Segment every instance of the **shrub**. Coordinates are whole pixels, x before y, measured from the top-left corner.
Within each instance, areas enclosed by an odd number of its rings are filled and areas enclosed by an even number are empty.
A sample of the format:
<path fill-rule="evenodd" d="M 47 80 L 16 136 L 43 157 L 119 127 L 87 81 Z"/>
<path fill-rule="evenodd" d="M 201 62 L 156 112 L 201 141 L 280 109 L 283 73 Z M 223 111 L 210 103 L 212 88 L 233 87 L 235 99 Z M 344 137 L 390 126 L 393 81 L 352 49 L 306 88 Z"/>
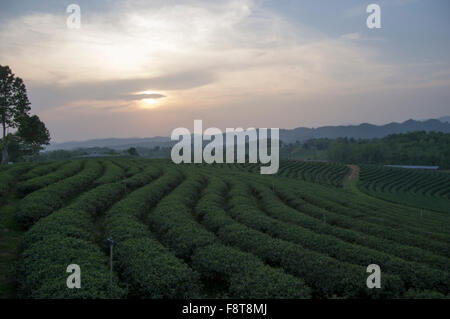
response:
<path fill-rule="evenodd" d="M 117 244 L 115 259 L 118 271 L 129 285 L 129 295 L 134 297 L 155 298 L 180 298 L 186 296 L 195 296 L 199 285 L 197 275 L 182 261 L 178 259 L 152 237 L 151 233 L 142 220 L 148 210 L 152 207 L 169 191 L 184 178 L 178 171 L 168 170 L 164 175 L 153 182 L 131 193 L 125 198 L 113 206 L 106 214 L 105 225 L 106 234 L 114 240 Z"/>
<path fill-rule="evenodd" d="M 24 181 L 39 177 L 53 172 L 57 169 L 64 165 L 68 164 L 67 163 L 66 161 L 56 161 L 58 162 L 54 162 L 42 163 L 38 165 L 25 174 L 20 177 L 20 181 Z"/>
<path fill-rule="evenodd" d="M 159 243 L 147 237 L 141 237 L 143 238 L 131 239 L 119 243 L 115 252 L 117 261 L 115 265 L 124 280 L 132 287 L 130 297 L 147 298 L 194 298 L 197 296 L 199 287 L 198 274 L 193 271 L 186 264 L 181 262 Z"/>
<path fill-rule="evenodd" d="M 124 178 L 125 176 L 125 172 L 122 168 L 110 161 L 106 160 L 102 161 L 102 162 L 104 166 L 104 174 L 98 179 L 94 182 L 94 186 L 98 186 L 104 184 L 116 182 Z"/>
<path fill-rule="evenodd" d="M 209 280 L 220 280 L 229 283 L 228 293 L 231 298 L 308 298 L 310 295 L 310 290 L 301 279 L 292 276 L 279 269 L 275 269 L 265 265 L 257 258 L 251 254 L 242 252 L 234 248 L 218 244 L 214 244 L 198 248 L 192 257 L 192 265 L 201 275 Z"/>
<path fill-rule="evenodd" d="M 17 276 L 19 284 L 19 297 L 24 298 L 104 298 L 119 298 L 125 296 L 125 291 L 118 287 L 116 277 L 111 288 L 110 283 L 110 276 L 106 256 L 93 244 L 85 240 L 57 235 L 50 235 L 32 244 L 22 254 L 20 259 L 17 264 Z M 66 285 L 66 280 L 69 275 L 66 271 L 67 266 L 71 264 L 76 264 L 80 266 L 81 272 L 81 289 L 68 289 Z"/>
<path fill-rule="evenodd" d="M 85 168 L 81 172 L 76 175 L 41 189 L 26 196 L 20 203 L 18 208 L 15 213 L 16 222 L 27 229 L 40 219 L 48 215 L 54 211 L 62 207 L 67 201 L 86 189 L 98 177 L 101 172 L 101 167 L 97 161 L 88 161 Z"/>
<path fill-rule="evenodd" d="M 4 200 L 10 191 L 10 187 L 14 180 L 15 180 L 22 174 L 26 172 L 31 169 L 35 165 L 28 163 L 21 163 L 17 164 L 13 164 L 12 167 L 4 168 L 0 173 L 0 201 Z"/>
<path fill-rule="evenodd" d="M 40 176 L 24 181 L 18 185 L 18 190 L 20 194 L 25 195 L 32 192 L 59 181 L 74 175 L 82 169 L 83 162 L 78 160 L 76 161 L 72 161 L 62 166 L 55 171 L 51 171 L 48 175 Z"/>

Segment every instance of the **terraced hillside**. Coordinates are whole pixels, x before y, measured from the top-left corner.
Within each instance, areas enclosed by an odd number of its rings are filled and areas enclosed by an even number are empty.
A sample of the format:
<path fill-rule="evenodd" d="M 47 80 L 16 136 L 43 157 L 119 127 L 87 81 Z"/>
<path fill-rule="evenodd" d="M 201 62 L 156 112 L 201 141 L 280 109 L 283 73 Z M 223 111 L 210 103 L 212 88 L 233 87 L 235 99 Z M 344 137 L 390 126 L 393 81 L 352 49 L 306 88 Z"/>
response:
<path fill-rule="evenodd" d="M 280 176 L 287 177 L 320 184 L 337 187 L 342 187 L 345 177 L 350 174 L 350 170 L 345 164 L 335 163 L 311 161 L 285 160 L 280 162 L 279 170 L 277 175 Z M 229 165 L 230 168 L 236 167 L 242 170 L 259 174 L 259 164 L 238 164 L 236 165 Z M 217 165 L 218 168 L 223 166 Z"/>
<path fill-rule="evenodd" d="M 368 194 L 388 200 L 418 207 L 450 213 L 450 175 L 448 172 L 430 171 L 415 169 L 411 169 L 369 165 L 362 165 L 360 176 L 360 188 Z"/>
<path fill-rule="evenodd" d="M 16 273 L 17 297 L 26 298 L 185 298 L 203 297 L 218 298 L 360 298 L 445 297 L 450 291 L 450 220 L 449 214 L 425 210 L 421 215 L 416 208 L 391 203 L 343 189 L 307 182 L 288 174 L 289 169 L 301 175 L 301 163 L 286 167 L 277 177 L 250 173 L 246 165 L 174 165 L 167 160 L 119 159 L 95 159 L 12 167 L 0 172 L 9 176 L 3 187 L 6 198 L 19 197 L 14 210 L 15 222 L 24 230 L 19 249 Z M 69 264 L 81 265 L 82 289 L 66 289 L 66 269 Z M 382 269 L 382 289 L 368 289 L 366 266 L 377 263 Z M 337 176 L 346 176 L 341 165 L 335 169 L 335 177 L 319 168 L 317 175 L 329 177 L 312 178 L 338 186 Z M 110 285 L 108 237 L 115 241 L 113 279 Z"/>

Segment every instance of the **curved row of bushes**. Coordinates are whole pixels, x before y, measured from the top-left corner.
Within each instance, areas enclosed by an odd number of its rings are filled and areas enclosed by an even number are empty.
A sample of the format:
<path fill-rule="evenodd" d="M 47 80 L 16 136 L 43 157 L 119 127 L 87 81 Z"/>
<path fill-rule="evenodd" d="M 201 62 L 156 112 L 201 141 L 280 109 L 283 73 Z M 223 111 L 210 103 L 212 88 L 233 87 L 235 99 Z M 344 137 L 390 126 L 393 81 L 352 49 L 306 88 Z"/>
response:
<path fill-rule="evenodd" d="M 395 227 L 372 223 L 365 220 L 363 216 L 370 212 L 361 211 L 351 208 L 340 208 L 339 205 L 333 205 L 333 202 L 324 199 L 313 197 L 304 193 L 295 193 L 295 202 L 300 203 L 299 208 L 304 208 L 304 212 L 316 218 L 323 220 L 324 216 L 329 224 L 361 232 L 361 233 L 368 234 L 381 238 L 389 239 L 400 244 L 421 248 L 432 252 L 437 255 L 448 257 L 450 256 L 450 246 L 441 239 L 437 240 L 432 238 L 426 233 L 420 231 L 412 232 L 406 229 L 402 230 L 402 224 Z M 449 237 L 444 235 L 444 240 Z"/>
<path fill-rule="evenodd" d="M 192 257 L 192 267 L 199 272 L 204 280 L 208 280 L 215 283 L 225 282 L 227 287 L 227 294 L 230 298 L 261 299 L 274 298 L 279 299 L 284 298 L 293 299 L 310 298 L 310 288 L 300 279 L 285 273 L 282 269 L 274 268 L 266 265 L 251 253 L 243 252 L 235 248 L 218 243 L 196 248 Z"/>
<path fill-rule="evenodd" d="M 342 191 L 329 192 L 322 194 L 320 189 L 310 186 L 289 184 L 283 181 L 284 185 L 276 183 L 274 189 L 276 193 L 285 203 L 303 213 L 303 219 L 308 215 L 321 221 L 325 220 L 329 224 L 342 231 L 358 233 L 366 235 L 370 238 L 378 238 L 384 249 L 398 247 L 396 255 L 401 254 L 403 258 L 408 258 L 408 253 L 412 252 L 417 261 L 422 261 L 422 256 L 427 257 L 431 255 L 447 261 L 449 260 L 440 253 L 447 251 L 450 243 L 449 228 L 446 216 L 433 214 L 432 218 L 422 219 L 416 211 L 412 211 L 407 207 L 403 207 L 374 199 L 371 201 L 366 198 Z M 251 178 L 272 188 L 273 184 L 259 178 Z M 402 241 L 398 237 L 408 236 L 409 239 L 417 234 L 421 236 L 412 241 L 406 239 Z M 439 248 L 434 247 L 434 253 L 430 253 L 429 245 L 437 244 Z M 430 264 L 436 263 L 434 258 L 430 258 Z M 383 233 L 384 225 L 388 225 Z M 375 240 L 374 247 L 378 246 Z M 418 246 L 413 246 L 418 242 Z M 368 231 L 365 229 L 373 229 Z"/>
<path fill-rule="evenodd" d="M 79 160 L 74 160 L 65 165 L 63 165 L 58 169 L 56 171 L 52 171 L 48 174 L 30 179 L 23 182 L 18 185 L 18 191 L 23 195 L 25 195 L 57 182 L 67 178 L 76 174 L 83 168 L 83 161 Z"/>
<path fill-rule="evenodd" d="M 264 231 L 274 237 L 296 243 L 308 249 L 326 254 L 338 260 L 365 266 L 375 263 L 379 265 L 385 272 L 397 275 L 405 282 L 405 287 L 414 287 L 418 289 L 433 289 L 445 293 L 450 290 L 450 277 L 449 273 L 431 268 L 425 265 L 406 261 L 386 253 L 355 244 L 346 242 L 332 235 L 317 233 L 306 228 L 272 218 L 261 212 L 265 211 L 268 215 L 275 217 L 292 209 L 281 203 L 273 193 L 265 187 L 253 183 L 252 188 L 257 194 L 261 209 L 259 215 L 253 207 L 252 196 L 250 188 L 243 184 L 236 185 L 236 192 L 243 195 L 232 199 L 242 208 L 241 212 L 236 218 L 249 227 Z"/>
<path fill-rule="evenodd" d="M 192 267 L 196 270 L 208 281 L 225 283 L 228 296 L 232 298 L 306 298 L 310 297 L 310 289 L 301 279 L 285 273 L 282 269 L 274 268 L 264 264 L 261 260 L 252 254 L 220 243 L 211 243 L 211 244 L 195 249 L 191 258 L 192 262 Z M 226 184 L 219 179 L 214 177 L 209 179 L 209 182 L 202 196 L 198 202 L 194 211 L 196 217 L 202 224 L 209 219 L 211 215 L 217 217 L 221 214 L 225 214 L 223 210 L 223 194 L 226 190 Z M 210 228 L 212 232 L 218 229 Z M 206 222 L 207 227 L 211 224 Z"/>
<path fill-rule="evenodd" d="M 401 205 L 380 200 L 374 197 L 370 198 L 366 196 L 355 196 L 354 194 L 346 192 L 331 192 L 323 197 L 320 190 L 315 192 L 308 189 L 298 189 L 299 193 L 305 194 L 305 200 L 312 199 L 311 202 L 320 203 L 323 207 L 341 214 L 347 215 L 354 218 L 378 224 L 382 226 L 388 223 L 396 225 L 395 227 L 407 227 L 413 232 L 418 231 L 424 233 L 428 236 L 435 234 L 443 234 L 447 235 L 450 231 L 450 227 L 447 222 L 448 218 L 448 214 L 422 210 L 423 216 L 420 214 L 421 210 L 417 208 Z"/>
<path fill-rule="evenodd" d="M 193 269 L 202 274 L 202 279 L 211 280 L 218 278 L 213 274 L 222 273 L 221 279 L 229 285 L 227 292 L 231 297 L 263 298 L 268 296 L 280 298 L 286 297 L 297 298 L 309 296 L 308 289 L 301 280 L 265 265 L 255 257 L 230 247 L 224 246 L 218 242 L 215 236 L 194 220 L 192 209 L 204 184 L 204 177 L 197 175 L 192 176 L 188 172 L 188 179 L 168 195 L 162 199 L 150 213 L 148 219 L 150 228 L 160 241 L 179 257 L 191 262 Z M 132 229 L 138 229 L 137 225 Z M 232 277 L 231 272 L 235 273 Z"/>
<path fill-rule="evenodd" d="M 343 217 L 352 219 L 358 223 L 363 223 L 370 226 L 374 223 L 376 228 L 382 228 L 387 225 L 395 229 L 394 233 L 400 231 L 406 234 L 420 235 L 426 239 L 424 241 L 438 242 L 438 246 L 442 243 L 450 244 L 450 238 L 448 235 L 450 229 L 445 215 L 438 214 L 431 212 L 424 212 L 422 218 L 419 210 L 381 201 L 375 198 L 371 199 L 364 196 L 360 196 L 341 190 L 328 191 L 324 195 L 324 190 L 321 186 L 310 184 L 305 184 L 300 181 L 294 181 L 289 179 L 281 178 L 272 180 L 255 175 L 249 175 L 245 178 L 254 180 L 278 191 L 280 188 L 287 189 L 298 199 L 304 202 L 315 210 L 328 210 L 338 218 L 342 215 Z M 239 174 L 235 174 L 236 179 L 242 178 Z M 421 243 L 425 246 L 429 243 Z M 322 215 L 320 219 L 324 219 Z"/>
<path fill-rule="evenodd" d="M 385 274 L 383 282 L 383 289 L 371 290 L 366 287 L 366 268 L 337 260 L 319 253 L 305 249 L 293 243 L 273 237 L 263 232 L 252 229 L 238 222 L 231 217 L 239 214 L 243 210 L 238 206 L 232 205 L 232 198 L 222 206 L 229 206 L 227 210 L 229 214 L 223 210 L 217 210 L 203 216 L 201 222 L 208 229 L 214 231 L 220 240 L 224 243 L 250 253 L 260 258 L 268 265 L 281 268 L 288 273 L 303 280 L 312 290 L 312 296 L 322 298 L 335 296 L 356 298 L 361 297 L 397 297 L 402 295 L 404 291 L 403 281 L 395 275 Z M 231 190 L 235 179 L 230 178 Z M 235 197 L 241 195 L 232 193 Z"/>
<path fill-rule="evenodd" d="M 5 198 L 8 194 L 10 190 L 10 187 L 14 180 L 16 180 L 19 176 L 23 174 L 29 170 L 34 166 L 33 164 L 25 163 L 21 163 L 19 164 L 15 164 L 11 166 L 13 167 L 7 167 L 7 168 L 0 171 L 0 201 L 4 200 Z"/>
<path fill-rule="evenodd" d="M 94 180 L 98 178 L 102 171 L 102 167 L 98 161 L 88 161 L 81 172 L 71 177 L 62 180 L 31 193 L 21 200 L 14 216 L 17 223 L 26 229 L 27 229 L 40 219 L 50 214 L 54 211 L 64 206 L 66 202 L 88 188 Z"/>
<path fill-rule="evenodd" d="M 123 158 L 119 159 L 111 159 L 112 162 L 124 170 L 125 172 L 126 177 L 129 177 L 135 175 L 140 172 L 144 170 L 148 165 L 148 162 L 142 160 L 131 158 Z"/>
<path fill-rule="evenodd" d="M 126 183 L 128 190 L 137 189 L 162 174 L 159 168 L 149 168 L 140 177 L 136 176 L 117 183 L 110 183 L 97 187 L 82 195 L 70 205 L 40 220 L 25 233 L 20 250 L 22 251 L 21 258 L 17 264 L 17 277 L 19 281 L 19 293 L 21 297 L 28 298 L 118 298 L 126 296 L 126 290 L 120 288 L 116 275 L 111 288 L 109 281 L 108 259 L 96 243 L 94 220 L 117 200 L 126 195 L 126 189 L 122 186 Z M 82 282 L 81 289 L 67 289 L 66 284 L 66 279 L 68 275 L 65 271 L 66 267 L 71 263 L 80 265 L 82 276 Z"/>
<path fill-rule="evenodd" d="M 37 165 L 32 169 L 25 174 L 21 175 L 19 179 L 22 183 L 27 180 L 29 180 L 35 178 L 52 173 L 53 172 L 64 165 L 65 165 L 69 162 L 66 161 L 59 161 L 55 162 L 41 163 Z"/>
<path fill-rule="evenodd" d="M 39 211 L 40 203 L 47 210 L 26 233 L 20 249 L 22 253 L 17 266 L 20 298 L 179 298 L 214 297 L 249 298 L 348 298 L 445 297 L 449 289 L 449 261 L 445 249 L 438 251 L 449 243 L 448 218 L 440 213 L 420 222 L 413 209 L 340 190 L 307 183 L 291 178 L 262 176 L 245 172 L 259 166 L 245 165 L 216 169 L 209 165 L 174 165 L 164 161 L 151 161 L 134 158 L 110 159 L 89 159 L 81 171 L 26 196 L 18 205 L 25 211 L 22 205 L 36 203 L 39 209 L 30 211 L 31 215 Z M 69 290 L 66 286 L 66 266 L 73 263 L 81 265 L 82 289 Z M 380 264 L 382 271 L 382 289 L 368 289 L 366 266 L 370 263 Z M 110 288 L 106 236 L 115 240 L 113 284 Z M 10 185 L 27 171 L 43 172 L 46 165 L 31 166 L 11 179 Z M 68 180 L 78 186 L 72 187 L 63 186 Z M 12 169 L 0 170 L 0 177 Z M 33 198 L 33 194 L 40 192 L 44 195 Z M 429 242 L 415 245 L 422 240 Z"/>
<path fill-rule="evenodd" d="M 102 161 L 102 162 L 104 166 L 104 172 L 102 176 L 94 182 L 94 186 L 102 185 L 103 184 L 116 182 L 122 179 L 126 176 L 125 171 L 120 167 L 114 163 L 108 160 L 107 160 Z"/>
<path fill-rule="evenodd" d="M 445 241 L 447 240 L 450 245 L 449 237 L 446 231 L 442 229 L 442 225 L 435 227 L 431 225 L 424 227 L 423 222 L 409 222 L 408 219 L 403 218 L 399 218 L 399 216 L 394 217 L 395 212 L 390 213 L 389 219 L 385 213 L 384 215 L 374 213 L 373 209 L 351 204 L 347 205 L 324 198 L 322 198 L 302 192 L 300 192 L 298 197 L 314 205 L 324 208 L 341 216 L 353 218 L 370 225 L 375 225 L 375 227 L 389 228 L 397 230 L 401 229 L 402 233 L 398 235 L 407 235 L 409 232 L 422 237 L 432 241 Z"/>
<path fill-rule="evenodd" d="M 448 186 L 450 182 L 450 175 L 446 173 L 425 171 L 416 169 L 410 169 L 372 165 L 362 165 L 361 169 L 359 186 L 362 190 L 370 195 L 391 201 L 444 212 L 450 212 L 448 203 L 450 199 L 450 189 Z"/>
<path fill-rule="evenodd" d="M 371 290 L 366 287 L 366 268 L 337 260 L 328 256 L 306 249 L 298 245 L 278 238 L 274 238 L 263 232 L 255 230 L 236 221 L 232 218 L 226 219 L 222 216 L 218 221 L 225 222 L 218 232 L 218 236 L 227 243 L 257 255 L 270 265 L 280 266 L 287 272 L 303 279 L 313 290 L 313 296 L 322 297 L 331 297 L 335 295 L 342 297 L 398 297 L 404 292 L 403 283 L 397 276 L 385 274 L 383 282 L 383 289 Z M 229 210 L 230 216 L 238 216 L 243 210 L 231 198 Z M 231 187 L 231 197 L 242 196 L 238 193 L 234 193 Z M 231 185 L 235 184 L 230 180 Z"/>
<path fill-rule="evenodd" d="M 450 229 L 447 222 L 447 215 L 442 213 L 430 212 L 423 212 L 423 217 L 419 209 L 411 207 L 388 203 L 374 198 L 371 199 L 365 196 L 358 196 L 352 193 L 339 190 L 334 190 L 325 194 L 323 189 L 318 185 L 304 184 L 300 181 L 295 181 L 287 179 L 278 179 L 279 183 L 294 190 L 298 190 L 298 194 L 300 194 L 313 203 L 318 206 L 333 209 L 337 212 L 348 215 L 359 220 L 364 220 L 384 226 L 387 222 L 395 227 L 401 227 L 407 229 L 412 233 L 421 232 L 425 234 L 427 238 L 432 238 L 448 233 Z M 251 178 L 257 180 L 262 183 L 272 186 L 272 180 L 260 178 L 256 175 L 252 175 Z"/>
<path fill-rule="evenodd" d="M 349 173 L 349 169 L 346 165 L 337 163 L 312 162 L 308 161 L 283 161 L 280 166 L 280 170 L 279 175 L 282 176 L 294 178 L 299 178 L 306 181 L 337 187 L 342 187 L 345 176 Z"/>
<path fill-rule="evenodd" d="M 446 225 L 447 217 L 444 213 L 428 213 L 433 214 L 432 218 L 426 218 L 425 211 L 422 219 L 419 209 L 390 203 L 374 198 L 369 198 L 366 196 L 358 196 L 351 192 L 347 192 L 338 190 L 324 194 L 320 186 L 314 185 L 303 185 L 300 183 L 293 183 L 283 179 L 282 183 L 284 188 L 290 188 L 296 191 L 297 197 L 301 197 L 306 201 L 317 206 L 354 218 L 383 226 L 387 224 L 396 228 L 400 227 L 413 233 L 423 233 L 428 239 L 449 233 L 450 228 Z M 264 181 L 260 178 L 258 181 L 271 185 L 268 180 Z"/>
<path fill-rule="evenodd" d="M 188 260 L 195 249 L 215 242 L 215 236 L 194 220 L 192 216 L 192 210 L 197 200 L 204 185 L 205 179 L 201 174 L 194 174 L 190 175 L 188 171 L 189 176 L 179 187 L 166 197 L 162 199 L 150 213 L 147 220 L 151 229 L 162 243 L 171 249 L 177 257 Z"/>
<path fill-rule="evenodd" d="M 177 258 L 166 248 L 153 237 L 148 227 L 142 220 L 149 209 L 153 206 L 168 192 L 181 182 L 184 177 L 176 170 L 169 169 L 163 176 L 151 183 L 135 191 L 121 201 L 117 203 L 108 211 L 104 222 L 106 234 L 116 242 L 115 253 L 115 267 L 120 275 L 121 279 L 129 285 L 129 297 L 148 298 L 178 298 L 193 297 L 197 295 L 199 286 L 198 275 L 189 268 L 187 264 Z"/>
<path fill-rule="evenodd" d="M 448 271 L 449 267 L 449 261 L 446 257 L 434 254 L 426 250 L 419 248 L 400 244 L 384 238 L 376 237 L 372 235 L 333 225 L 325 211 L 318 208 L 302 202 L 288 191 L 277 189 L 276 194 L 286 206 L 282 209 L 273 210 L 266 209 L 265 211 L 272 216 L 287 223 L 294 224 L 310 229 L 316 233 L 332 235 L 347 242 L 374 249 L 396 256 L 408 261 L 423 263 L 433 268 Z M 274 202 L 278 201 L 273 197 Z M 293 208 L 291 211 L 287 207 Z"/>
<path fill-rule="evenodd" d="M 286 190 L 294 196 L 296 203 L 301 203 L 300 208 L 305 207 L 304 212 L 308 214 L 312 211 L 311 216 L 323 220 L 325 215 L 327 221 L 334 225 L 391 240 L 406 245 L 419 247 L 423 249 L 432 251 L 436 254 L 447 256 L 449 252 L 450 236 L 448 236 L 449 227 L 445 216 L 434 215 L 429 221 L 413 211 L 409 211 L 407 207 L 399 207 L 398 205 L 382 202 L 377 199 L 370 200 L 344 191 L 327 192 L 326 196 L 322 194 L 323 190 L 314 185 L 296 185 L 285 180 L 276 182 L 274 189 L 278 194 L 280 189 Z M 257 177 L 252 177 L 252 180 L 258 181 L 272 188 L 272 183 Z"/>

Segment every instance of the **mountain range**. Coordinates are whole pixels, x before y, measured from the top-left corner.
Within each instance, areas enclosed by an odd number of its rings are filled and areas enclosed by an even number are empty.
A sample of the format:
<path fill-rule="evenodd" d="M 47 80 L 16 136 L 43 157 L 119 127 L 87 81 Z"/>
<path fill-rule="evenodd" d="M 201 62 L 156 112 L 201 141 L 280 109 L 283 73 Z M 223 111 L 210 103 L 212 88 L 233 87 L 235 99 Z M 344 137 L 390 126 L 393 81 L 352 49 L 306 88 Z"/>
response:
<path fill-rule="evenodd" d="M 410 119 L 404 122 L 400 123 L 393 122 L 385 125 L 377 125 L 366 123 L 355 125 L 326 126 L 315 128 L 300 127 L 292 129 L 280 129 L 280 140 L 286 143 L 302 142 L 312 138 L 337 138 L 341 137 L 370 139 L 371 138 L 379 138 L 396 133 L 404 133 L 414 131 L 432 131 L 450 133 L 450 116 L 445 116 L 438 119 L 431 119 L 420 121 Z M 75 141 L 59 143 L 53 143 L 46 147 L 45 151 L 62 150 L 71 150 L 79 148 L 100 147 L 106 147 L 117 150 L 123 150 L 132 147 L 146 148 L 163 147 L 170 147 L 176 142 L 170 140 L 170 137 L 164 137 L 159 136 L 147 138 L 115 138 L 95 139 L 83 141 Z"/>

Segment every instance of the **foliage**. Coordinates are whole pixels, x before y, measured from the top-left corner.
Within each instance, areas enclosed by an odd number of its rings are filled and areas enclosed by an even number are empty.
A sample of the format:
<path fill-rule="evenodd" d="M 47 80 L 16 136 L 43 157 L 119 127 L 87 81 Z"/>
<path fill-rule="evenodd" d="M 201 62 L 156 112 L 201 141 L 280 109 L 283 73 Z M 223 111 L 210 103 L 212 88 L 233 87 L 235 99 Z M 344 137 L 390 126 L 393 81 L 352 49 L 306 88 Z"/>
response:
<path fill-rule="evenodd" d="M 20 138 L 15 141 L 25 144 L 25 148 L 29 148 L 32 154 L 36 153 L 41 149 L 41 145 L 49 143 L 50 137 L 44 123 L 40 121 L 39 117 L 35 115 L 31 116 L 28 114 L 31 109 L 27 94 L 25 85 L 22 79 L 14 75 L 9 67 L 0 65 L 0 121 L 3 129 L 2 142 L 2 164 L 8 163 L 8 148 L 9 140 L 14 136 Z M 18 128 L 17 132 L 13 135 L 7 136 L 6 132 L 8 128 Z M 19 148 L 14 151 L 18 152 Z"/>
<path fill-rule="evenodd" d="M 427 171 L 416 169 L 410 169 L 369 165 L 362 165 L 360 176 L 360 188 L 366 193 L 388 200 L 418 207 L 450 213 L 450 174 L 442 172 Z"/>
<path fill-rule="evenodd" d="M 416 131 L 402 134 L 392 134 L 382 138 L 376 139 L 358 139 L 348 138 L 326 139 L 327 138 L 309 140 L 303 143 L 289 144 L 285 145 L 281 148 L 280 153 L 282 158 L 307 158 L 325 160 L 344 163 L 371 164 L 390 164 L 413 165 L 435 165 L 439 166 L 443 169 L 450 169 L 450 133 L 434 132 Z"/>
<path fill-rule="evenodd" d="M 37 221 L 41 218 L 46 216 L 63 206 L 66 201 L 83 191 L 100 175 L 102 169 L 98 161 L 89 161 L 81 172 L 71 177 L 45 187 L 27 195 L 21 202 L 15 214 L 15 219 L 17 223 L 26 229 L 33 225 Z"/>
<path fill-rule="evenodd" d="M 283 171 L 276 177 L 250 173 L 258 168 L 254 165 L 177 165 L 164 160 L 147 160 L 136 157 L 91 159 L 63 162 L 33 164 L 25 163 L 0 168 L 0 182 L 6 181 L 6 194 L 10 193 L 9 187 L 27 189 L 24 185 L 43 185 L 19 201 L 16 217 L 27 229 L 19 250 L 20 258 L 16 266 L 20 298 L 195 298 L 199 297 L 264 298 L 447 298 L 450 284 L 449 214 L 424 210 L 422 216 L 419 209 L 387 202 L 364 194 L 329 186 L 344 166 L 321 163 L 317 166 L 290 161 L 282 165 Z M 66 266 L 72 263 L 79 264 L 82 270 L 82 290 L 66 289 Z M 372 263 L 380 265 L 382 272 L 382 289 L 368 289 L 366 266 Z M 112 287 L 109 281 L 109 249 L 106 238 L 113 238 L 114 248 Z M 296 177 L 304 169 L 308 182 Z M 439 186 L 437 192 L 444 192 L 446 184 Z M 70 174 L 66 171 L 68 166 L 73 170 Z"/>

